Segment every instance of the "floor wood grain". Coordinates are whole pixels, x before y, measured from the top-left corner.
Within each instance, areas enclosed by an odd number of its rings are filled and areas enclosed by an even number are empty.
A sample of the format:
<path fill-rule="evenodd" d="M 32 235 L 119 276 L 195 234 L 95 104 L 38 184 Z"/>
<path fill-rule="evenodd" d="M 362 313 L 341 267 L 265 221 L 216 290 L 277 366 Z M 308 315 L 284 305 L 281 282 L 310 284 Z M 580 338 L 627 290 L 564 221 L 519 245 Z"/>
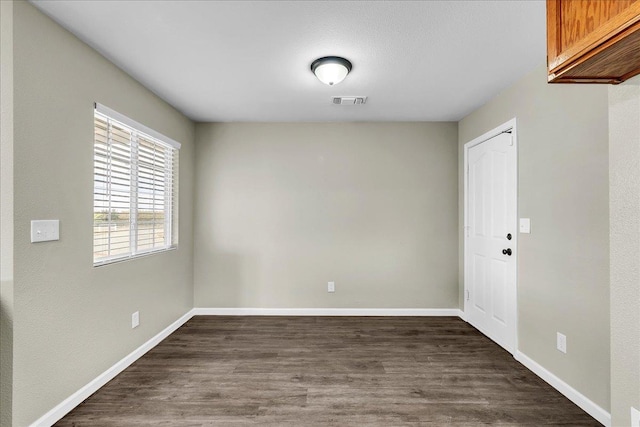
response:
<path fill-rule="evenodd" d="M 451 317 L 272 317 L 196 316 L 58 422 L 56 426 L 206 426 L 273 425 L 317 426 L 482 425 L 531 425 L 600 426 L 595 420 L 520 364 L 508 353 L 460 319 Z"/>

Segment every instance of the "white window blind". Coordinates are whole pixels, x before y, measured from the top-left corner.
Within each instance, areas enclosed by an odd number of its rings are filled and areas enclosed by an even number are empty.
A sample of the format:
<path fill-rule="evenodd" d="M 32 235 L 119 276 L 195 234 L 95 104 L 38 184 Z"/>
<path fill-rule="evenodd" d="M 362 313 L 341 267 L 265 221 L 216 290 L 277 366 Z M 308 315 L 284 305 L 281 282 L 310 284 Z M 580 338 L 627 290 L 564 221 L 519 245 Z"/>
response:
<path fill-rule="evenodd" d="M 165 250 L 177 246 L 178 232 L 178 162 L 179 144 L 97 103 L 94 115 L 94 173 L 93 252 L 94 266 Z"/>

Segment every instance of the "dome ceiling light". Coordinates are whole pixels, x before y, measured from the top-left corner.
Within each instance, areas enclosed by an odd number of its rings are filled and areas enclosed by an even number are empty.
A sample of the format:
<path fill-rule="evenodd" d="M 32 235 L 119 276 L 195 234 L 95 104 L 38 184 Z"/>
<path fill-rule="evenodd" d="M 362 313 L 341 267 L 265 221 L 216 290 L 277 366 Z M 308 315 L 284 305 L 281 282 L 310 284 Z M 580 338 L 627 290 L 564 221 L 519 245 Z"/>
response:
<path fill-rule="evenodd" d="M 311 70 L 321 82 L 331 86 L 339 83 L 345 78 L 352 68 L 351 62 L 344 58 L 335 56 L 329 56 L 317 59 L 311 64 Z"/>

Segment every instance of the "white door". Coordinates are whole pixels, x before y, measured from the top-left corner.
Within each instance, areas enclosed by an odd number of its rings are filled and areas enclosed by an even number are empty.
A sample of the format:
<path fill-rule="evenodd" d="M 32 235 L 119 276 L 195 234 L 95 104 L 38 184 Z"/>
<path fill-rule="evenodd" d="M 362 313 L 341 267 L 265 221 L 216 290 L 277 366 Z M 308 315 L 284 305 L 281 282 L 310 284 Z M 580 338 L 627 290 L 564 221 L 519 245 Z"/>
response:
<path fill-rule="evenodd" d="M 501 133 L 483 141 L 472 141 L 465 147 L 467 163 L 465 257 L 465 314 L 468 322 L 509 351 L 514 353 L 516 344 L 516 308 L 517 172 L 517 157 L 515 139 L 510 131 Z"/>

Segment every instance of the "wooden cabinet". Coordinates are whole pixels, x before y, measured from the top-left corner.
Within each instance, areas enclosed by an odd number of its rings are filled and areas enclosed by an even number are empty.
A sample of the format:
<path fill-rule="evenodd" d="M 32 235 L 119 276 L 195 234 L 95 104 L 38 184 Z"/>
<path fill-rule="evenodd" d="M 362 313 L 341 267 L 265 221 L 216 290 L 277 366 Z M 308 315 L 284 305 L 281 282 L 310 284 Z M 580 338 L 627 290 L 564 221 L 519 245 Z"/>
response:
<path fill-rule="evenodd" d="M 619 83 L 635 75 L 640 74 L 640 0 L 547 0 L 547 61 L 549 82 L 558 83 Z"/>

